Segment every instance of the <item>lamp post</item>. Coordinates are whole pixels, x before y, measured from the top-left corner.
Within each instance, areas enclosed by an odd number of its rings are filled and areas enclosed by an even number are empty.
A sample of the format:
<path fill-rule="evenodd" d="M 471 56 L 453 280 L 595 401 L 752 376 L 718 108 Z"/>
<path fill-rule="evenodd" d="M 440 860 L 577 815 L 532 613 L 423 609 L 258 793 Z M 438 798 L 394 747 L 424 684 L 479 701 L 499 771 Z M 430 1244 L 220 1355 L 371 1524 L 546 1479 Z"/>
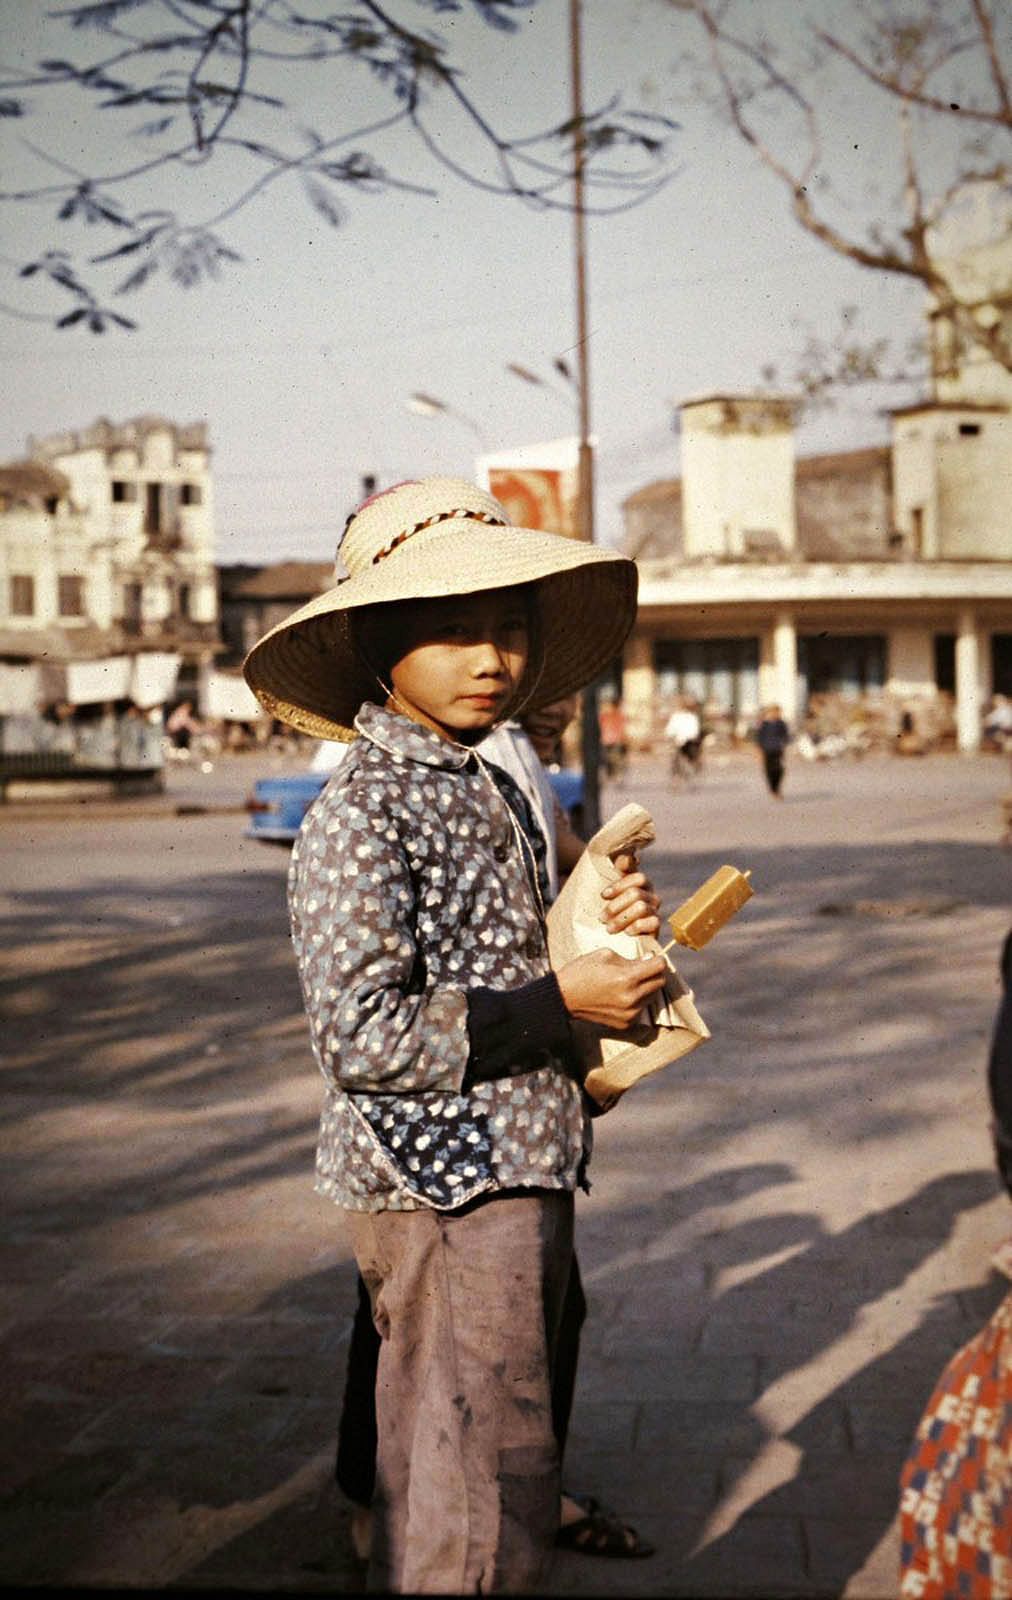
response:
<path fill-rule="evenodd" d="M 443 400 L 423 392 L 413 392 L 407 399 L 405 403 L 408 409 L 416 414 L 430 417 L 440 414 L 446 415 L 468 427 L 475 435 L 483 451 L 487 450 L 487 440 L 479 425 L 470 417 L 458 411 Z"/>
<path fill-rule="evenodd" d="M 577 390 L 579 421 L 578 490 L 578 528 L 580 537 L 589 544 L 594 542 L 594 468 L 590 429 L 590 385 L 587 310 L 587 262 L 584 175 L 586 152 L 582 102 L 581 17 L 580 0 L 569 0 L 572 115 L 574 134 L 573 192 L 574 244 L 577 340 Z M 584 816 L 586 829 L 592 834 L 600 827 L 600 740 L 596 684 L 586 686 L 582 698 L 582 753 L 584 777 Z M 565 377 L 570 377 L 566 363 L 560 357 L 554 365 Z"/>

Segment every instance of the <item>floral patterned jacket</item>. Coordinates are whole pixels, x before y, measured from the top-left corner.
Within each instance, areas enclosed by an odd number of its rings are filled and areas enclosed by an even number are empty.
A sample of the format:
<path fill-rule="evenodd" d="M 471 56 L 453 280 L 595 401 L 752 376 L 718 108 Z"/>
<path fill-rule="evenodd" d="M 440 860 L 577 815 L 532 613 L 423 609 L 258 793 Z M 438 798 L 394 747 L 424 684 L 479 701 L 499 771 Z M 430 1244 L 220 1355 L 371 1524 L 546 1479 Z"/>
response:
<path fill-rule="evenodd" d="M 326 1084 L 317 1157 L 317 1189 L 350 1210 L 453 1208 L 486 1191 L 526 1186 L 571 1189 L 582 1179 L 591 1141 L 581 1089 L 567 1069 L 564 1044 L 543 1048 L 552 1031 L 523 1023 L 527 1001 L 534 1016 L 550 984 L 561 1003 L 549 966 L 543 914 L 532 880 L 532 855 L 518 828 L 519 790 L 468 750 L 397 714 L 367 703 L 355 723 L 360 736 L 308 813 L 294 848 L 288 885 L 292 932 L 315 1056 Z M 494 1036 L 500 1002 L 496 1076 L 474 1081 L 474 1022 L 480 1011 L 486 1039 Z"/>

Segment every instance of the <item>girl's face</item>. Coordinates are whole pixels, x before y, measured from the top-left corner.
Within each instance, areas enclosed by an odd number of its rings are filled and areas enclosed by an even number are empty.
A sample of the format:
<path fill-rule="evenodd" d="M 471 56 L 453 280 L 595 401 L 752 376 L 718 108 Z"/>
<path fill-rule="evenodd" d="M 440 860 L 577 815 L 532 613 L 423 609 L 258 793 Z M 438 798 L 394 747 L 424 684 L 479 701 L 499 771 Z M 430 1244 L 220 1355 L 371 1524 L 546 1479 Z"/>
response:
<path fill-rule="evenodd" d="M 486 591 L 471 595 L 424 600 L 403 608 L 403 630 L 399 635 L 390 674 L 396 698 L 387 704 L 437 732 L 443 737 L 465 743 L 476 742 L 506 713 L 526 668 L 529 653 L 530 601 L 520 588 Z"/>

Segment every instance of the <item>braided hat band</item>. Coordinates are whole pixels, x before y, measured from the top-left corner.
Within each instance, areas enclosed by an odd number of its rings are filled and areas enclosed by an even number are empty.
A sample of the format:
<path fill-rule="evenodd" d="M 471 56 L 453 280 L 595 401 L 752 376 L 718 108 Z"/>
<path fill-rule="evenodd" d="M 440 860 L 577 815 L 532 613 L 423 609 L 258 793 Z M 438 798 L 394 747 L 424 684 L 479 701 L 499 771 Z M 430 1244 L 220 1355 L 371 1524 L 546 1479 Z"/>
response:
<path fill-rule="evenodd" d="M 352 613 L 365 606 L 466 594 L 530 584 L 538 607 L 545 656 L 536 683 L 530 669 L 518 688 L 518 697 L 532 709 L 568 695 L 596 678 L 618 655 L 635 618 L 638 571 L 625 556 L 551 533 L 514 526 L 500 502 L 465 479 L 431 478 L 399 485 L 372 498 L 350 519 L 338 553 L 349 576 L 275 626 L 251 650 L 242 668 L 248 683 L 267 712 L 313 737 L 348 741 L 355 737 L 353 721 L 363 701 L 377 697 L 377 685 L 358 653 L 351 625 Z"/>
<path fill-rule="evenodd" d="M 473 520 L 492 525 L 504 525 L 504 519 L 486 513 L 459 508 L 437 513 L 400 533 L 372 557 L 372 564 L 376 565 L 414 535 L 441 522 L 453 519 Z"/>

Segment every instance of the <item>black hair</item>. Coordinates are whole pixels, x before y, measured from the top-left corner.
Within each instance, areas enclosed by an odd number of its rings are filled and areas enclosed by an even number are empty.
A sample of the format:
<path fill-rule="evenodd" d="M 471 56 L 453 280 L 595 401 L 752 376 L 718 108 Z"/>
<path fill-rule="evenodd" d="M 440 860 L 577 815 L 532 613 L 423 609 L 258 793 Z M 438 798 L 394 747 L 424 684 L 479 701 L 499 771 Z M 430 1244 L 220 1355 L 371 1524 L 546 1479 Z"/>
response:
<path fill-rule="evenodd" d="M 391 674 L 403 647 L 405 632 L 403 620 L 416 605 L 427 599 L 446 600 L 472 598 L 469 594 L 410 598 L 377 603 L 352 610 L 348 617 L 350 635 L 363 666 L 382 692 L 383 699 L 390 692 Z M 504 586 L 498 593 L 513 589 L 522 597 L 526 613 L 528 644 L 527 664 L 517 688 L 519 692 L 529 685 L 517 703 L 510 702 L 506 709 L 506 715 L 516 716 L 528 703 L 543 675 L 545 664 L 545 646 L 536 583 L 530 582 Z M 479 594 L 491 591 L 472 591 Z"/>

